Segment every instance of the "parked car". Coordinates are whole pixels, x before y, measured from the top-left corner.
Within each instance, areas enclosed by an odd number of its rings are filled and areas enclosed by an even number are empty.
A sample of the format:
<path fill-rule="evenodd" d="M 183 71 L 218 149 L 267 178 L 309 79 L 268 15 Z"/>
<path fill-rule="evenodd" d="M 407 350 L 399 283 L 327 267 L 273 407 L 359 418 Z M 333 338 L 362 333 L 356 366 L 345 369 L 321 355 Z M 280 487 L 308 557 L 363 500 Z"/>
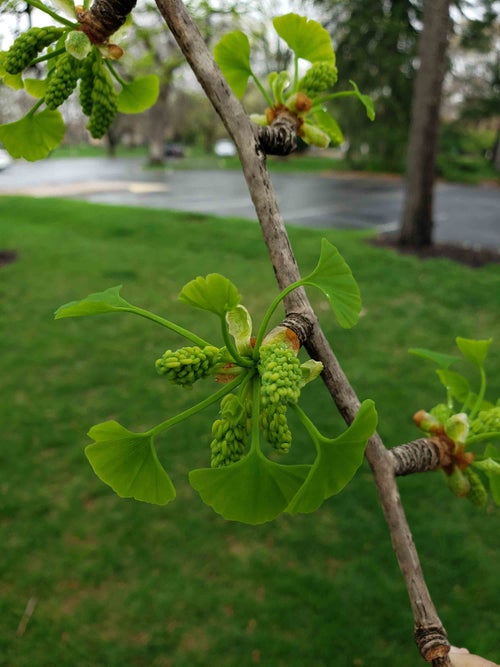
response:
<path fill-rule="evenodd" d="M 232 157 L 236 155 L 236 148 L 233 142 L 229 139 L 224 138 L 217 141 L 214 146 L 214 150 L 215 154 L 219 157 Z"/>
<path fill-rule="evenodd" d="M 183 146 L 179 144 L 170 143 L 165 146 L 165 157 L 181 158 L 185 156 L 185 152 Z"/>
<path fill-rule="evenodd" d="M 13 161 L 13 160 L 9 153 L 3 149 L 0 148 L 0 171 L 4 170 L 5 169 L 10 166 Z"/>

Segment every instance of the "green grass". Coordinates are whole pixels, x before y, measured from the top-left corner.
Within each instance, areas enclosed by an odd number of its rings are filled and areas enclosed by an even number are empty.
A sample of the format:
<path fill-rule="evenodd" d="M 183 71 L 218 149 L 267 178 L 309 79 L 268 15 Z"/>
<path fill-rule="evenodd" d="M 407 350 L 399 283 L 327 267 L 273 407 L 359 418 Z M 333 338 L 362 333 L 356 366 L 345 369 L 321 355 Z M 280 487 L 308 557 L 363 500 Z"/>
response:
<path fill-rule="evenodd" d="M 196 400 L 205 390 L 184 391 L 167 386 L 154 372 L 154 360 L 167 348 L 184 343 L 167 331 L 132 315 L 116 314 L 84 319 L 54 321 L 51 314 L 59 305 L 122 282 L 125 299 L 171 318 L 218 342 L 216 321 L 177 302 L 179 288 L 193 277 L 218 270 L 237 284 L 256 321 L 277 289 L 257 225 L 243 221 L 157 211 L 93 205 L 71 201 L 0 197 L 0 249 L 17 250 L 18 261 L 0 268 L 0 318 L 2 349 L 0 360 L 0 420 L 3 432 L 0 460 L 0 663 L 4 667 L 228 667 L 241 666 L 288 667 L 415 666 L 422 664 L 413 645 L 411 612 L 366 464 L 345 492 L 327 502 L 314 516 L 280 517 L 273 523 L 254 528 L 224 521 L 202 503 L 186 482 L 187 470 L 207 463 L 211 414 L 198 416 L 187 430 L 179 426 L 159 442 L 160 456 L 177 485 L 178 499 L 164 508 L 119 499 L 94 476 L 82 452 L 90 425 L 112 418 L 135 430 L 144 430 Z M 491 397 L 500 395 L 499 264 L 473 270 L 444 260 L 420 261 L 366 244 L 367 234 L 293 228 L 289 232 L 303 272 L 315 267 L 322 235 L 335 243 L 350 263 L 363 291 L 364 309 L 360 324 L 350 332 L 338 329 L 322 298 L 313 293 L 314 304 L 342 363 L 361 398 L 374 397 L 380 414 L 380 431 L 389 447 L 416 436 L 410 415 L 443 399 L 432 367 L 407 354 L 407 348 L 418 345 L 454 353 L 453 336 L 496 338 L 489 363 Z M 499 661 L 500 579 L 498 568 L 500 510 L 477 510 L 449 494 L 438 473 L 401 479 L 400 487 L 433 598 L 452 641 Z M 333 434 L 343 427 L 324 389 L 317 383 L 304 389 L 303 405 L 325 432 Z M 37 604 L 22 637 L 15 634 L 27 604 L 34 597 Z M 301 433 L 294 442 L 290 460 L 301 457 Z"/>

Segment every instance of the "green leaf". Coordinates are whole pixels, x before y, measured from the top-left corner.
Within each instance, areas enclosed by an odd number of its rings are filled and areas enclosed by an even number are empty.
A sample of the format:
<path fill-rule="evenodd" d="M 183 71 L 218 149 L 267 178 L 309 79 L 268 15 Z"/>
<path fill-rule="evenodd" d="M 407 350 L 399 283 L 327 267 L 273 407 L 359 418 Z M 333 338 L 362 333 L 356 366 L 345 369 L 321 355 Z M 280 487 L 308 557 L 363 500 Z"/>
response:
<path fill-rule="evenodd" d="M 310 359 L 305 362 L 301 364 L 302 378 L 302 384 L 305 385 L 314 380 L 320 375 L 323 370 L 323 365 L 321 362 L 311 359 Z"/>
<path fill-rule="evenodd" d="M 55 313 L 55 319 L 84 316 L 126 310 L 133 307 L 119 295 L 122 285 L 119 285 L 100 292 L 91 294 L 82 300 L 78 301 L 73 301 L 59 307 Z"/>
<path fill-rule="evenodd" d="M 240 295 L 233 283 L 221 274 L 213 273 L 203 277 L 200 276 L 186 284 L 182 289 L 179 295 L 179 300 L 190 305 L 212 312 L 222 317 L 229 311 L 235 308 L 240 303 Z"/>
<path fill-rule="evenodd" d="M 318 22 L 293 13 L 290 13 L 273 19 L 273 24 L 275 29 L 278 34 L 294 52 L 296 57 L 304 59 L 312 63 L 320 61 L 335 63 L 335 53 L 333 49 L 331 38 L 327 30 Z"/>
<path fill-rule="evenodd" d="M 52 0 L 52 3 L 62 11 L 62 13 L 69 17 L 69 18 L 74 19 L 75 17 L 75 5 L 73 0 Z"/>
<path fill-rule="evenodd" d="M 490 491 L 493 499 L 496 504 L 500 506 L 500 475 L 493 473 L 486 472 L 489 481 L 490 487 Z M 494 445 L 490 444 L 485 448 L 485 456 L 491 457 L 495 462 L 500 462 L 500 452 Z"/>
<path fill-rule="evenodd" d="M 480 461 L 476 461 L 472 464 L 479 469 L 487 473 L 491 473 L 495 475 L 500 475 L 500 463 L 491 458 L 487 458 Z"/>
<path fill-rule="evenodd" d="M 92 48 L 92 43 L 86 34 L 79 30 L 73 30 L 68 32 L 65 39 L 65 47 L 67 52 L 75 58 L 83 61 L 90 52 Z"/>
<path fill-rule="evenodd" d="M 320 258 L 317 266 L 311 274 L 300 280 L 299 284 L 315 286 L 323 292 L 329 301 L 332 309 L 340 325 L 345 328 L 350 328 L 356 324 L 361 307 L 361 300 L 359 288 L 352 274 L 351 270 L 335 246 L 329 243 L 326 239 L 322 239 Z"/>
<path fill-rule="evenodd" d="M 494 445 L 490 444 L 486 447 L 484 454 L 485 458 L 483 460 L 474 462 L 473 466 L 483 471 L 486 475 L 489 481 L 490 491 L 495 504 L 500 505 L 500 452 Z"/>
<path fill-rule="evenodd" d="M 495 406 L 490 402 L 488 400 L 482 399 L 478 406 L 477 405 L 477 410 L 488 410 Z M 468 404 L 470 406 L 474 406 L 479 398 L 479 395 L 474 392 L 471 392 L 469 397 Z"/>
<path fill-rule="evenodd" d="M 159 91 L 159 78 L 155 75 L 150 75 L 133 80 L 129 83 L 122 83 L 122 88 L 117 97 L 118 111 L 127 114 L 136 114 L 141 113 L 154 105 L 158 99 Z"/>
<path fill-rule="evenodd" d="M 440 367 L 444 369 L 448 369 L 452 364 L 459 360 L 459 356 L 450 355 L 436 352 L 422 348 L 411 348 L 408 352 L 414 355 L 433 362 L 440 366 Z"/>
<path fill-rule="evenodd" d="M 60 111 L 46 109 L 38 113 L 27 112 L 29 113 L 19 120 L 8 124 L 0 125 L 0 140 L 11 155 L 15 158 L 23 158 L 29 161 L 35 161 L 47 157 L 51 151 L 59 145 L 64 137 L 65 125 Z"/>
<path fill-rule="evenodd" d="M 314 512 L 328 498 L 340 492 L 351 480 L 362 463 L 367 442 L 375 430 L 378 418 L 373 401 L 367 400 L 362 403 L 355 419 L 346 431 L 336 438 L 331 440 L 325 438 L 318 442 L 318 455 L 305 481 L 286 509 L 291 514 Z"/>
<path fill-rule="evenodd" d="M 484 454 L 484 458 L 491 458 L 496 461 L 500 463 L 500 452 L 496 446 L 492 444 L 488 444 L 485 449 Z"/>
<path fill-rule="evenodd" d="M 198 469 L 190 472 L 189 479 L 192 486 L 200 495 L 203 501 L 226 519 L 254 525 L 272 520 L 285 509 L 307 476 L 310 466 L 304 465 L 284 466 L 269 460 L 256 448 L 238 462 L 225 467 Z"/>
<path fill-rule="evenodd" d="M 279 104 L 284 104 L 284 92 L 289 85 L 290 81 L 290 74 L 285 70 L 278 72 L 271 72 L 268 76 L 268 82 L 272 92 L 275 102 Z"/>
<path fill-rule="evenodd" d="M 115 421 L 107 421 L 91 428 L 88 434 L 95 442 L 85 447 L 85 453 L 96 475 L 107 484 L 121 497 L 132 497 L 140 501 L 163 505 L 174 499 L 176 494 L 173 484 L 158 459 L 154 445 L 153 437 L 145 433 L 133 433 Z"/>
<path fill-rule="evenodd" d="M 39 99 L 45 96 L 47 85 L 47 79 L 24 78 L 24 84 L 26 92 L 33 97 Z"/>
<path fill-rule="evenodd" d="M 356 95 L 365 108 L 367 117 L 372 121 L 375 119 L 375 114 L 374 105 L 372 99 L 368 95 L 362 94 L 359 90 L 358 86 L 356 85 L 354 81 L 350 80 L 349 82 L 352 86 Z"/>
<path fill-rule="evenodd" d="M 458 373 L 445 369 L 440 369 L 436 371 L 440 381 L 453 398 L 461 402 L 466 401 L 470 394 L 470 386 L 465 377 Z"/>
<path fill-rule="evenodd" d="M 248 82 L 249 77 L 253 74 L 250 64 L 250 46 L 248 38 L 243 32 L 236 30 L 225 35 L 216 45 L 214 49 L 214 57 L 231 88 L 237 97 L 240 98 L 244 95 Z"/>
<path fill-rule="evenodd" d="M 471 362 L 479 368 L 483 368 L 490 344 L 491 344 L 493 339 L 482 340 L 464 339 L 466 338 L 456 337 L 456 342 L 464 358 Z"/>
<path fill-rule="evenodd" d="M 248 311 L 243 305 L 239 304 L 237 306 L 226 313 L 226 320 L 229 332 L 236 342 L 236 347 L 239 353 L 243 355 L 252 353 L 252 347 L 250 341 L 252 330 L 252 321 Z"/>
<path fill-rule="evenodd" d="M 329 135 L 317 126 L 310 123 L 304 122 L 300 128 L 299 134 L 305 143 L 316 146 L 322 149 L 327 148 L 330 143 L 330 139 Z"/>
<path fill-rule="evenodd" d="M 314 116 L 315 124 L 324 132 L 329 136 L 332 145 L 341 145 L 344 141 L 344 136 L 336 120 L 325 110 L 321 109 L 314 112 Z"/>
<path fill-rule="evenodd" d="M 6 72 L 2 77 L 3 82 L 9 87 L 14 90 L 22 90 L 24 87 L 24 81 L 21 73 L 15 74 L 10 74 Z"/>

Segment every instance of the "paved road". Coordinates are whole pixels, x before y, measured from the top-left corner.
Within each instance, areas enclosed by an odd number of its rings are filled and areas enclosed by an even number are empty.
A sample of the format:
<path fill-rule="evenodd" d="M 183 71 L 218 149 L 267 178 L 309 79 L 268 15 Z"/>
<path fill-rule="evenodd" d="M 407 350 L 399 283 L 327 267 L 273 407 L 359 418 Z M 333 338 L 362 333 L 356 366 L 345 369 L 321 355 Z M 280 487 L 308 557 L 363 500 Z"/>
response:
<path fill-rule="evenodd" d="M 173 169 L 164 171 L 144 169 L 142 160 L 135 159 L 79 158 L 75 159 L 52 159 L 38 163 L 18 162 L 0 174 L 0 195 L 14 192 L 39 196 L 65 196 L 94 202 L 164 208 L 256 219 L 242 174 L 230 171 L 177 171 Z M 403 185 L 401 179 L 333 172 L 328 174 L 272 174 L 272 180 L 285 221 L 290 224 L 320 228 L 376 228 L 380 230 L 397 230 L 403 199 Z M 500 188 L 468 186 L 438 182 L 436 189 L 436 240 L 482 246 L 500 250 Z"/>

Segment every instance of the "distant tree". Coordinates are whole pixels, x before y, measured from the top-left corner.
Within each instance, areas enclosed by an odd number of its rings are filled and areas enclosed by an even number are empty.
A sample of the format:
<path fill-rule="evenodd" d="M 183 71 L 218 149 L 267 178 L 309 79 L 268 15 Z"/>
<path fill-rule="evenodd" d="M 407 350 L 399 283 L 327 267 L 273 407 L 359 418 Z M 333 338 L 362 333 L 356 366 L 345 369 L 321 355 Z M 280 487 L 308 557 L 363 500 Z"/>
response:
<path fill-rule="evenodd" d="M 376 131 L 366 124 L 363 113 L 355 104 L 343 103 L 338 116 L 349 144 L 347 158 L 354 164 L 365 158 L 378 168 L 399 171 L 404 170 L 404 158 L 411 107 L 411 101 L 418 33 L 421 17 L 421 3 L 409 0 L 352 0 L 348 2 L 340 2 L 332 0 L 317 0 L 317 4 L 323 9 L 322 23 L 329 29 L 335 44 L 339 74 L 338 87 L 350 88 L 349 79 L 354 79 L 364 93 L 368 94 L 374 99 L 377 113 Z"/>
<path fill-rule="evenodd" d="M 476 20 L 471 21 L 466 25 L 460 41 L 458 53 L 469 60 L 463 71 L 455 73 L 456 86 L 460 91 L 461 98 L 458 118 L 467 124 L 479 127 L 488 127 L 496 132 L 496 138 L 494 143 L 491 147 L 490 158 L 496 169 L 500 171 L 500 21 L 492 6 L 486 13 L 482 21 Z"/>
<path fill-rule="evenodd" d="M 423 0 L 423 28 L 420 36 L 418 53 L 420 62 L 412 98 L 412 111 L 407 162 L 406 193 L 399 234 L 399 244 L 406 246 L 423 247 L 432 245 L 434 228 L 433 208 L 434 196 L 435 169 L 437 152 L 441 102 L 444 78 L 448 64 L 447 56 L 448 40 L 452 24 L 450 17 L 450 0 Z M 481 50 L 486 49 L 491 42 L 486 33 L 489 27 L 495 24 L 497 13 L 492 2 L 486 0 L 483 4 L 484 16 L 480 19 L 474 19 L 465 23 L 465 28 L 462 35 L 462 42 L 469 48 L 474 45 Z M 483 114 L 488 107 L 490 113 L 498 98 L 498 93 L 484 93 Z M 494 103 L 490 109 L 490 98 Z"/>
<path fill-rule="evenodd" d="M 423 27 L 419 43 L 419 53 L 420 65 L 416 79 L 412 102 L 412 112 L 408 152 L 407 171 L 407 189 L 401 224 L 399 239 L 400 244 L 421 247 L 431 245 L 433 241 L 433 197 L 440 111 L 443 84 L 446 67 L 446 57 L 449 33 L 451 24 L 449 14 L 450 0 L 424 0 Z"/>
<path fill-rule="evenodd" d="M 136 74 L 154 73 L 158 75 L 160 88 L 157 103 L 146 113 L 145 130 L 148 148 L 148 160 L 151 165 L 161 165 L 165 160 L 165 140 L 169 131 L 175 134 L 175 128 L 172 121 L 179 117 L 173 108 L 175 93 L 175 76 L 185 64 L 185 60 L 171 34 L 162 23 L 157 21 L 157 8 L 151 3 L 145 3 L 134 12 L 135 21 L 130 31 L 131 61 L 126 64 L 130 67 L 131 63 Z M 205 0 L 193 0 L 189 6 L 207 43 L 227 28 L 226 20 L 234 21 L 242 11 L 237 2 L 225 1 L 218 4 Z"/>

